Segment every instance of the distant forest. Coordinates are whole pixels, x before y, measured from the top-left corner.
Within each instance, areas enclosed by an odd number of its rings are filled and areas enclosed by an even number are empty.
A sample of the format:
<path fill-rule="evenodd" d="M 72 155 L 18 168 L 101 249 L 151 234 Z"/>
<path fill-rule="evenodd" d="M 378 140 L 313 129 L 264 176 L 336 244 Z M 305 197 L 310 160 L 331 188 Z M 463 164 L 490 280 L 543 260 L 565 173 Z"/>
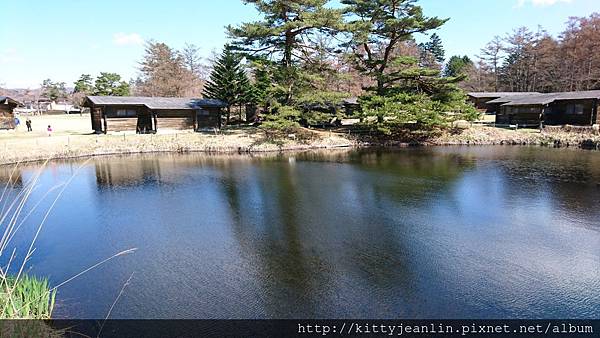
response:
<path fill-rule="evenodd" d="M 600 14 L 595 13 L 587 17 L 571 17 L 567 23 L 565 30 L 557 37 L 553 37 L 540 27 L 535 33 L 524 27 L 516 29 L 504 37 L 497 36 L 482 49 L 477 61 L 469 65 L 465 71 L 468 75 L 468 79 L 462 85 L 465 89 L 479 91 L 527 91 L 550 92 L 587 90 L 600 89 Z"/>

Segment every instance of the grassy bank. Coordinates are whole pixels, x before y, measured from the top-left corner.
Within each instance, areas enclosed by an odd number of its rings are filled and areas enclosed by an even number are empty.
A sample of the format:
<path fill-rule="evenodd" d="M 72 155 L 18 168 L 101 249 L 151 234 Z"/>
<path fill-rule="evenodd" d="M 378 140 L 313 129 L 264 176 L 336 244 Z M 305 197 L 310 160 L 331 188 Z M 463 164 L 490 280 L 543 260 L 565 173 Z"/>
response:
<path fill-rule="evenodd" d="M 49 159 L 70 158 L 119 154 L 129 154 L 163 152 L 177 152 L 181 153 L 192 152 L 223 153 L 274 152 L 278 151 L 349 147 L 356 146 L 355 142 L 343 135 L 332 133 L 309 132 L 310 136 L 294 134 L 282 135 L 277 138 L 268 137 L 259 129 L 227 130 L 218 134 L 207 134 L 187 132 L 169 134 L 147 135 L 124 134 L 116 135 L 63 135 L 32 137 L 22 137 L 12 131 L 0 136 L 0 164 L 13 164 L 18 162 L 37 161 Z"/>
<path fill-rule="evenodd" d="M 433 140 L 433 144 L 446 145 L 458 144 L 479 145 L 532 145 L 556 147 L 571 147 L 580 148 L 597 149 L 600 144 L 600 135 L 592 132 L 581 133 L 577 132 L 557 131 L 541 131 L 533 129 L 512 130 L 488 127 L 477 127 L 461 131 L 456 134 L 450 132 L 442 135 Z"/>
<path fill-rule="evenodd" d="M 480 126 L 475 126 L 471 128 L 459 130 L 448 130 L 429 133 L 410 132 L 392 137 L 382 137 L 366 134 L 357 134 L 347 131 L 337 132 L 300 130 L 294 134 L 284 134 L 273 137 L 256 128 L 246 128 L 225 130 L 217 134 L 205 134 L 189 132 L 169 133 L 154 135 L 119 134 L 111 135 L 97 135 L 65 134 L 49 136 L 45 135 L 40 136 L 11 132 L 3 132 L 0 136 L 0 164 L 10 164 L 21 162 L 121 154 L 132 154 L 162 152 L 173 152 L 182 153 L 195 152 L 218 153 L 251 153 L 370 146 L 443 145 L 534 145 L 558 147 L 581 147 L 596 150 L 600 144 L 600 136 L 592 133 L 556 132 L 541 133 L 537 130 L 511 130 Z"/>
<path fill-rule="evenodd" d="M 475 126 L 465 129 L 425 131 L 401 131 L 392 136 L 363 134 L 360 138 L 360 144 L 378 146 L 402 146 L 413 145 L 438 146 L 461 145 L 520 145 L 581 148 L 590 149 L 600 149 L 600 135 L 593 132 L 580 133 L 557 130 L 541 132 L 535 129 L 526 129 L 514 130 L 483 126 Z"/>

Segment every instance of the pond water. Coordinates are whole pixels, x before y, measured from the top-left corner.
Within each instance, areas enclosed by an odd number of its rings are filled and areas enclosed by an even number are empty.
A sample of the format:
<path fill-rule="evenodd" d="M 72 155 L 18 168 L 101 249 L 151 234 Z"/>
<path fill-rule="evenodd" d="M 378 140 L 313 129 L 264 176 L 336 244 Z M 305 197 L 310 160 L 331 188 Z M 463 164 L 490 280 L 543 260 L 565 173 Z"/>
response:
<path fill-rule="evenodd" d="M 55 318 L 104 318 L 127 280 L 131 277 L 110 318 L 236 318 L 596 318 L 600 312 L 600 153 L 523 147 L 451 147 L 385 151 L 338 151 L 262 156 L 155 155 L 97 158 L 86 161 L 63 161 L 18 167 L 13 176 L 15 183 L 12 196 L 40 171 L 38 182 L 24 209 L 30 210 L 46 196 L 11 242 L 17 254 L 14 266 L 22 260 L 37 225 L 59 190 L 51 188 L 72 179 L 41 231 L 34 254 L 27 266 L 28 273 L 48 277 L 54 286 L 123 249 L 138 248 L 134 254 L 116 258 L 60 288 Z M 13 167 L 1 167 L 0 181 L 7 182 Z M 5 265 L 11 252 L 3 252 L 1 262 Z"/>

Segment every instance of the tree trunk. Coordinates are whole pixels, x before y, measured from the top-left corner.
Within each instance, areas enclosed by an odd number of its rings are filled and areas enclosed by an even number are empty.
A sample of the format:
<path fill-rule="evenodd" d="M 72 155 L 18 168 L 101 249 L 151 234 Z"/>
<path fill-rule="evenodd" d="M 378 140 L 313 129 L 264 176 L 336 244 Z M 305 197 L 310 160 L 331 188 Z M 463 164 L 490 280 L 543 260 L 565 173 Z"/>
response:
<path fill-rule="evenodd" d="M 377 94 L 380 96 L 384 96 L 385 94 L 385 84 L 383 80 L 382 79 L 378 79 L 377 82 Z"/>
<path fill-rule="evenodd" d="M 291 71 L 292 67 L 293 49 L 295 42 L 295 33 L 291 30 L 287 30 L 285 33 L 285 41 L 284 54 L 283 65 L 285 70 L 284 74 L 287 78 L 288 83 L 286 97 L 286 103 L 288 104 L 291 102 L 292 96 L 293 81 Z"/>

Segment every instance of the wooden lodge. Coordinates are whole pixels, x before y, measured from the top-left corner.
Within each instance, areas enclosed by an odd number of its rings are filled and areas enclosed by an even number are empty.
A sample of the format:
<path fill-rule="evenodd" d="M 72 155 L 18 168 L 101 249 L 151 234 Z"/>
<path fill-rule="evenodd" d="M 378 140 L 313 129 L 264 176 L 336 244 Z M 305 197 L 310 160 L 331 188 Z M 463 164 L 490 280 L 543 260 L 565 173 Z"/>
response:
<path fill-rule="evenodd" d="M 500 107 L 496 115 L 496 125 L 514 125 L 522 127 L 540 127 L 544 125 L 553 126 L 569 125 L 576 126 L 591 126 L 600 124 L 600 117 L 598 114 L 598 104 L 600 100 L 600 90 L 594 91 L 569 92 L 532 95 L 520 95 L 501 98 L 489 101 L 489 104 L 496 104 Z"/>
<path fill-rule="evenodd" d="M 538 95 L 541 93 L 533 92 L 523 92 L 519 93 L 511 92 L 472 92 L 467 94 L 469 100 L 481 113 L 492 114 L 496 114 L 499 110 L 500 105 L 494 100 L 503 99 L 508 97 L 521 96 Z M 509 101 L 505 101 L 505 103 Z"/>
<path fill-rule="evenodd" d="M 5 96 L 0 96 L 0 130 L 4 129 L 9 130 L 13 129 L 16 127 L 15 123 L 15 119 L 14 110 L 19 104 L 19 102 L 15 100 Z"/>
<path fill-rule="evenodd" d="M 159 129 L 180 130 L 192 130 L 197 131 L 221 128 L 221 111 L 225 104 L 219 100 L 180 98 L 145 97 L 112 97 L 88 96 L 83 107 L 90 108 L 92 129 L 98 133 L 134 131 L 141 134 L 150 133 L 156 133 Z"/>

